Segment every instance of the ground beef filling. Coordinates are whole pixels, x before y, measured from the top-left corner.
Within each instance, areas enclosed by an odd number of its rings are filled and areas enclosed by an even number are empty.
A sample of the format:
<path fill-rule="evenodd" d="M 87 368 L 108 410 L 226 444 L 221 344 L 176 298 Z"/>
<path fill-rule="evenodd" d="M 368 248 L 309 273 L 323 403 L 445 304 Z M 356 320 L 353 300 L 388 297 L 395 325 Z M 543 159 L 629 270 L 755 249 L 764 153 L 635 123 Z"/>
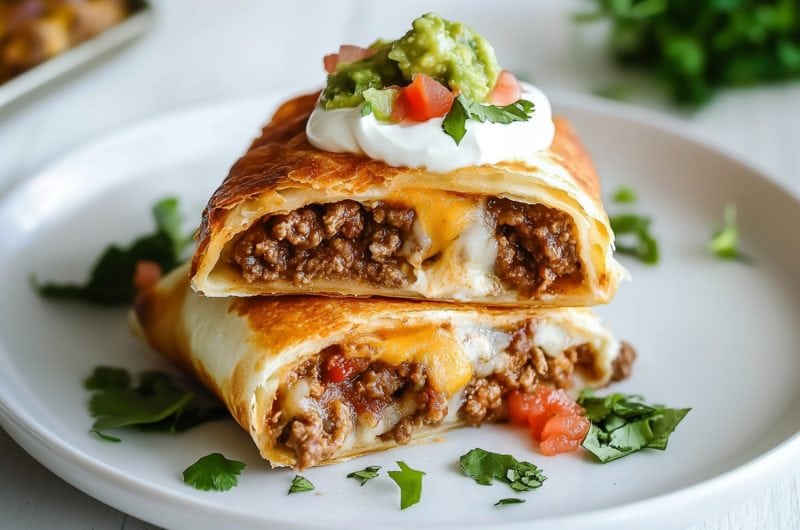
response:
<path fill-rule="evenodd" d="M 358 279 L 376 285 L 395 288 L 403 287 L 414 281 L 413 273 L 402 253 L 403 242 L 409 237 L 416 216 L 413 209 L 381 203 L 368 207 L 354 201 L 347 200 L 334 203 L 310 205 L 284 214 L 271 215 L 254 224 L 235 244 L 231 256 L 232 262 L 240 268 L 246 282 L 287 280 L 298 286 L 314 280 L 339 279 Z"/>
<path fill-rule="evenodd" d="M 334 455 L 342 446 L 355 427 L 375 428 L 381 419 L 383 410 L 391 404 L 400 408 L 399 421 L 381 435 L 382 439 L 393 440 L 401 444 L 408 443 L 414 430 L 420 426 L 439 423 L 447 415 L 447 399 L 444 393 L 434 390 L 429 383 L 424 365 L 413 362 L 392 365 L 379 361 L 371 361 L 369 356 L 349 357 L 345 348 L 334 346 L 323 351 L 319 356 L 304 363 L 290 374 L 284 384 L 285 391 L 280 393 L 268 422 L 271 433 L 278 441 L 294 451 L 299 469 L 310 467 Z M 308 385 L 308 397 L 314 401 L 314 406 L 291 418 L 282 418 L 283 400 L 300 381 Z"/>
<path fill-rule="evenodd" d="M 507 352 L 511 358 L 503 371 L 494 373 L 486 377 L 473 377 L 465 391 L 464 402 L 459 411 L 459 416 L 471 425 L 479 425 L 485 421 L 502 421 L 507 420 L 506 395 L 515 390 L 525 393 L 532 393 L 537 384 L 546 383 L 559 388 L 568 389 L 574 385 L 573 375 L 577 370 L 590 379 L 597 377 L 597 369 L 595 365 L 595 353 L 589 343 L 575 346 L 565 351 L 563 357 L 549 357 L 533 343 L 534 325 L 529 321 L 513 333 Z M 634 348 L 623 342 L 619 354 L 612 365 L 612 382 L 629 376 L 636 355 Z"/>
<path fill-rule="evenodd" d="M 490 198 L 487 202 L 487 211 L 496 224 L 495 238 L 498 244 L 498 252 L 495 264 L 495 272 L 505 286 L 516 290 L 526 297 L 534 297 L 543 293 L 556 292 L 563 285 L 575 284 L 582 280 L 582 272 L 578 252 L 577 233 L 572 219 L 566 214 L 539 204 L 525 204 L 505 199 Z"/>

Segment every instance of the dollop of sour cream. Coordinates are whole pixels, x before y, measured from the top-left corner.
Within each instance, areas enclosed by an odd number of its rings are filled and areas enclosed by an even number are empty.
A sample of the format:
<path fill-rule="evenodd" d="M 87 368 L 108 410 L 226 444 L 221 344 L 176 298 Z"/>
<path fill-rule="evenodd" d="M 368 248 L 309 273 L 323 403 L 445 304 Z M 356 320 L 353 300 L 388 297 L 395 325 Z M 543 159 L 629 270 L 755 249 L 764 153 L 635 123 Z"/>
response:
<path fill-rule="evenodd" d="M 441 129 L 444 118 L 434 118 L 425 122 L 408 124 L 394 124 L 377 120 L 373 114 L 362 116 L 360 107 L 326 110 L 320 106 L 316 106 L 307 123 L 306 132 L 309 142 L 314 146 L 325 151 L 354 153 L 383 161 L 390 165 L 426 169 L 433 172 L 444 173 L 463 167 L 511 161 L 532 162 L 537 152 L 551 146 L 555 132 L 550 103 L 544 93 L 536 87 L 522 83 L 522 98 L 534 102 L 534 112 L 529 120 L 502 124 L 466 120 L 466 133 L 459 145 Z"/>

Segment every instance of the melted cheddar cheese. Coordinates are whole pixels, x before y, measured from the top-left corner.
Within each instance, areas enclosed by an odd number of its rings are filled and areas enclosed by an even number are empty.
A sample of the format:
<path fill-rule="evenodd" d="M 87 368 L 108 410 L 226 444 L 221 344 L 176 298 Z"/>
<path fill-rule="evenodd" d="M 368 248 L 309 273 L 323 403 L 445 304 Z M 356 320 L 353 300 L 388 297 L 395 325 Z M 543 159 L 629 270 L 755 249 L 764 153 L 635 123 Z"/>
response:
<path fill-rule="evenodd" d="M 357 339 L 358 343 L 372 346 L 377 353 L 376 358 L 392 365 L 398 365 L 404 362 L 416 362 L 424 365 L 431 385 L 435 390 L 443 391 L 450 397 L 467 385 L 473 374 L 472 362 L 460 346 L 455 336 L 451 330 L 435 325 L 425 325 L 409 329 L 400 329 L 382 330 L 375 334 Z"/>
<path fill-rule="evenodd" d="M 423 260 L 441 253 L 471 224 L 479 213 L 481 208 L 481 203 L 476 197 L 460 195 L 443 191 L 423 189 L 404 189 L 401 194 L 391 197 L 389 201 L 397 201 L 414 208 L 419 223 L 430 241 L 430 246 L 424 251 Z"/>

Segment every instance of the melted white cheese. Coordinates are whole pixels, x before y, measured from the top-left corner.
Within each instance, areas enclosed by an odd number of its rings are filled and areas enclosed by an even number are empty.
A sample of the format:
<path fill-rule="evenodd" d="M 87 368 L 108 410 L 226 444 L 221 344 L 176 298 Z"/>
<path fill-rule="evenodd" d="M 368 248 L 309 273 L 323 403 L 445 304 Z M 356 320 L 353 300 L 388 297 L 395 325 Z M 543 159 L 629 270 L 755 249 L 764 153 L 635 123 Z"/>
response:
<path fill-rule="evenodd" d="M 555 132 L 549 100 L 540 89 L 524 83 L 522 98 L 534 102 L 535 109 L 530 120 L 503 124 L 466 120 L 467 132 L 459 144 L 442 130 L 443 118 L 434 118 L 424 122 L 405 124 L 395 124 L 377 120 L 373 114 L 362 116 L 360 107 L 326 110 L 318 104 L 307 121 L 306 132 L 309 142 L 317 148 L 332 152 L 345 152 L 368 156 L 394 166 L 428 169 L 433 172 L 444 173 L 463 167 L 498 163 L 504 161 L 532 162 L 536 153 L 551 146 Z"/>

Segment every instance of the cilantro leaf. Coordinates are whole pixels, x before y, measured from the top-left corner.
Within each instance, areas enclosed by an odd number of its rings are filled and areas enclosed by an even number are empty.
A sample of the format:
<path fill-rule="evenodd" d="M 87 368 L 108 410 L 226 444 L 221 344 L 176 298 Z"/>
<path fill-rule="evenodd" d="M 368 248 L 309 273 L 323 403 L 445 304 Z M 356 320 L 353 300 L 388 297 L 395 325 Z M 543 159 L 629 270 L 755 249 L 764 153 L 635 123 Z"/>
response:
<path fill-rule="evenodd" d="M 483 485 L 492 485 L 494 478 L 507 484 L 516 491 L 528 491 L 542 486 L 546 478 L 540 469 L 532 463 L 518 460 L 511 455 L 490 452 L 476 447 L 460 457 L 459 462 L 461 470 L 465 475 L 474 479 L 476 483 Z"/>
<path fill-rule="evenodd" d="M 410 468 L 404 461 L 396 461 L 401 470 L 388 471 L 388 476 L 397 484 L 400 489 L 401 494 L 400 505 L 401 509 L 405 509 L 419 502 L 421 497 L 422 489 L 422 480 L 424 472 Z"/>
<path fill-rule="evenodd" d="M 136 291 L 133 281 L 137 263 L 141 261 L 149 261 L 157 263 L 165 274 L 178 266 L 184 259 L 183 253 L 192 238 L 180 233 L 181 218 L 178 208 L 178 201 L 174 198 L 166 198 L 154 205 L 152 212 L 156 225 L 156 231 L 133 241 L 127 248 L 113 244 L 104 251 L 92 267 L 88 281 L 84 285 L 76 284 L 39 283 L 35 277 L 31 278 L 33 287 L 43 297 L 57 299 L 75 299 L 98 305 L 127 305 L 133 301 Z"/>
<path fill-rule="evenodd" d="M 751 85 L 761 82 L 800 78 L 800 34 L 797 23 L 797 0 L 778 0 L 767 2 L 752 0 L 719 0 L 704 2 L 680 2 L 664 0 L 592 0 L 594 8 L 576 17 L 577 21 L 586 22 L 604 19 L 610 22 L 609 47 L 620 64 L 647 72 L 665 86 L 674 102 L 698 106 L 708 101 L 716 89 L 721 87 Z"/>
<path fill-rule="evenodd" d="M 314 485 L 307 479 L 297 474 L 292 481 L 288 494 L 298 493 L 312 491 L 315 489 Z"/>
<path fill-rule="evenodd" d="M 654 265 L 658 263 L 659 259 L 659 246 L 657 241 L 650 232 L 651 219 L 641 216 L 633 214 L 623 214 L 610 217 L 610 223 L 613 230 L 617 236 L 630 236 L 634 238 L 634 244 L 630 245 L 616 244 L 616 251 L 622 254 L 629 255 L 649 265 Z"/>
<path fill-rule="evenodd" d="M 131 382 L 131 378 L 127 369 L 103 366 L 97 366 L 92 373 L 84 382 L 84 387 L 88 390 L 125 389 L 129 387 Z"/>
<path fill-rule="evenodd" d="M 500 506 L 514 504 L 524 503 L 526 499 L 516 498 L 502 498 L 495 503 L 494 506 Z"/>
<path fill-rule="evenodd" d="M 177 386 L 167 374 L 154 371 L 147 371 L 139 374 L 139 384 L 135 388 L 131 386 L 132 378 L 127 370 L 113 367 L 97 367 L 84 383 L 85 388 L 94 391 L 89 402 L 89 411 L 95 421 L 90 431 L 107 440 L 117 442 L 121 440 L 102 431 L 125 427 L 135 427 L 141 430 L 172 433 L 183 431 L 203 423 L 221 418 L 227 415 L 226 408 L 205 394 L 197 394 Z"/>
<path fill-rule="evenodd" d="M 369 466 L 365 468 L 365 469 L 349 473 L 346 478 L 353 478 L 359 481 L 362 487 L 366 482 L 375 478 L 379 475 L 380 466 Z"/>
<path fill-rule="evenodd" d="M 737 223 L 737 210 L 735 204 L 726 204 L 723 213 L 723 226 L 716 230 L 708 248 L 711 253 L 722 259 L 731 260 L 737 260 L 745 262 L 751 262 L 751 258 L 740 252 L 739 247 L 739 233 Z"/>
<path fill-rule="evenodd" d="M 629 186 L 621 186 L 612 194 L 612 201 L 619 203 L 632 203 L 637 200 L 637 196 L 634 190 Z"/>
<path fill-rule="evenodd" d="M 530 119 L 534 111 L 534 104 L 527 100 L 521 99 L 511 104 L 503 106 L 487 105 L 471 101 L 462 94 L 455 98 L 450 110 L 443 121 L 442 126 L 444 132 L 453 138 L 456 144 L 460 143 L 466 133 L 466 121 L 470 119 L 480 122 L 507 124 L 518 121 L 526 121 Z"/>
<path fill-rule="evenodd" d="M 244 462 L 228 459 L 220 453 L 212 453 L 202 457 L 183 471 L 183 477 L 184 483 L 202 491 L 227 491 L 238 484 L 238 477 L 246 466 Z"/>
<path fill-rule="evenodd" d="M 616 393 L 603 397 L 595 397 L 591 391 L 587 390 L 581 393 L 577 403 L 585 409 L 585 415 L 591 422 L 590 428 L 582 444 L 600 463 L 606 463 L 647 448 L 666 450 L 668 437 L 691 409 L 673 409 L 658 405 L 646 405 L 640 396 Z"/>

